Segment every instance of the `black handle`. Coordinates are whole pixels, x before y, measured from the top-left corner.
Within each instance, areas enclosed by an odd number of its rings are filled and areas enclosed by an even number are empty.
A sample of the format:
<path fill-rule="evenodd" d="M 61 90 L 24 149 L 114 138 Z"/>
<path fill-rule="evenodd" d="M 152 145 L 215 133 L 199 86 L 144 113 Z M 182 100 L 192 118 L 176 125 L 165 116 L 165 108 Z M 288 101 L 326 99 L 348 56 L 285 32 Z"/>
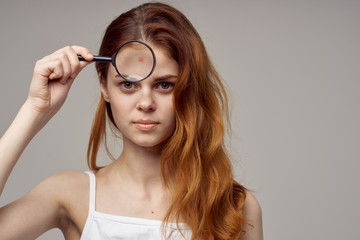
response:
<path fill-rule="evenodd" d="M 92 62 L 111 62 L 112 60 L 112 58 L 110 57 L 98 56 L 94 56 L 94 60 L 93 58 Z M 79 62 L 80 61 L 88 61 L 82 57 L 83 56 L 78 55 Z"/>

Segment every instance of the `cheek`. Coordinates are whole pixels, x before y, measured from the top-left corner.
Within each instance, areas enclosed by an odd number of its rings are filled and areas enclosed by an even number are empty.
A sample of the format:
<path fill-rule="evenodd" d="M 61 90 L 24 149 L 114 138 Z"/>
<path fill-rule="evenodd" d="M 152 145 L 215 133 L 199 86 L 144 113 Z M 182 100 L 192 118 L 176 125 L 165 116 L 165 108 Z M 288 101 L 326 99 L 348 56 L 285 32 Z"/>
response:
<path fill-rule="evenodd" d="M 169 123 L 173 125 L 175 124 L 175 110 L 173 106 L 172 102 L 171 102 L 165 106 L 164 109 L 164 116 L 165 116 L 169 119 Z"/>
<path fill-rule="evenodd" d="M 172 100 L 172 95 L 168 96 L 164 97 L 166 98 L 158 99 L 157 104 L 160 106 L 157 106 L 163 110 L 160 110 L 164 113 L 161 113 L 171 118 L 175 118 L 175 111 Z"/>
<path fill-rule="evenodd" d="M 111 109 L 114 120 L 117 127 L 119 129 L 126 125 L 126 123 L 129 119 L 130 115 L 131 107 L 128 101 L 124 101 L 118 100 L 116 101 L 111 101 Z"/>
<path fill-rule="evenodd" d="M 114 117 L 116 116 L 114 115 L 126 115 L 133 107 L 134 109 L 134 99 L 130 96 L 125 95 L 120 92 L 115 88 L 110 90 L 109 93 L 109 99 Z"/>

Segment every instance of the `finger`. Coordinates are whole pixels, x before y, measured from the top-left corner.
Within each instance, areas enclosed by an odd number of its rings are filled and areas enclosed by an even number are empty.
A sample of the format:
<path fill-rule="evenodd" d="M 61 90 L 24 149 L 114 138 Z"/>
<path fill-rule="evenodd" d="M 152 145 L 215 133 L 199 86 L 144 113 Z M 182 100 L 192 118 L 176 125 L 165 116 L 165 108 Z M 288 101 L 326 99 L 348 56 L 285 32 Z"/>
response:
<path fill-rule="evenodd" d="M 36 63 L 34 71 L 34 74 L 37 75 L 41 76 L 47 79 L 53 80 L 56 79 L 60 79 L 63 77 L 64 73 L 63 64 L 61 59 L 65 57 L 60 55 L 64 55 L 61 51 L 57 51 L 57 52 L 47 56 L 41 59 Z"/>
<path fill-rule="evenodd" d="M 87 48 L 79 46 L 74 45 L 72 48 L 77 54 L 78 55 L 82 56 L 86 61 L 79 61 L 80 65 L 80 71 L 88 65 L 91 64 L 94 57 L 91 52 Z"/>
<path fill-rule="evenodd" d="M 70 88 L 72 85 L 76 77 L 74 77 L 74 78 L 70 76 L 64 84 L 65 87 L 66 85 L 67 89 L 71 89 Z"/>
<path fill-rule="evenodd" d="M 58 50 L 54 52 L 50 55 L 49 56 L 55 55 L 55 56 L 65 51 L 66 52 L 71 52 L 69 51 L 74 50 L 77 55 L 80 55 L 85 58 L 86 61 L 92 61 L 94 57 L 88 49 L 84 47 L 73 45 L 75 46 L 67 46 Z"/>
<path fill-rule="evenodd" d="M 63 77 L 63 70 L 62 63 L 59 61 L 51 61 L 53 62 L 49 62 L 45 64 L 44 63 L 44 68 L 47 73 L 48 71 L 48 74 L 44 74 L 45 75 L 44 78 L 47 75 L 48 77 L 48 79 L 52 80 L 59 79 Z"/>
<path fill-rule="evenodd" d="M 84 47 L 74 45 L 73 47 L 72 45 L 72 50 L 73 48 L 75 52 L 79 55 L 80 55 L 86 59 L 84 60 L 91 61 L 92 61 L 94 57 L 93 56 L 90 51 L 90 50 Z"/>
<path fill-rule="evenodd" d="M 63 71 L 63 76 L 58 80 L 62 83 L 65 84 L 72 73 L 71 65 L 69 60 L 68 55 L 66 52 L 62 52 L 64 53 L 60 53 L 58 57 L 59 57 L 58 61 L 60 61 L 62 65 Z"/>
<path fill-rule="evenodd" d="M 80 71 L 81 70 L 80 63 L 79 59 L 78 58 L 77 54 L 73 48 L 71 47 L 65 47 L 65 49 L 63 49 L 67 52 L 67 56 L 70 63 L 71 68 L 71 72 L 70 76 L 71 78 L 75 78 Z"/>
<path fill-rule="evenodd" d="M 83 56 L 86 60 L 91 61 L 93 58 L 93 56 L 88 49 L 83 47 L 77 46 L 69 47 L 69 46 L 58 50 L 51 54 L 39 60 L 37 65 L 39 66 L 36 68 L 41 70 L 41 75 L 44 77 L 48 77 L 49 80 L 59 79 L 61 83 L 65 83 L 69 77 L 76 78 L 77 74 L 86 66 L 92 62 L 80 62 L 77 55 Z"/>

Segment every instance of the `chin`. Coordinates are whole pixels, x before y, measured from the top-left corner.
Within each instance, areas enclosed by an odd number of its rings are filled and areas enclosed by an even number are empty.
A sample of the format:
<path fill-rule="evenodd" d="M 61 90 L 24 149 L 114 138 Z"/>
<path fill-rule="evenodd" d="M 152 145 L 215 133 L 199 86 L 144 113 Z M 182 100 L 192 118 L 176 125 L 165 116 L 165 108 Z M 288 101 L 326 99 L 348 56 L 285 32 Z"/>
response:
<path fill-rule="evenodd" d="M 167 141 L 158 141 L 156 142 L 143 142 L 138 144 L 138 146 L 145 148 L 154 148 L 158 149 L 159 148 L 163 148 L 165 145 Z"/>
<path fill-rule="evenodd" d="M 132 141 L 132 143 L 138 146 L 143 148 L 147 148 L 162 149 L 168 141 L 170 137 L 166 137 L 168 138 L 158 139 L 144 139 L 144 138 L 137 140 Z"/>

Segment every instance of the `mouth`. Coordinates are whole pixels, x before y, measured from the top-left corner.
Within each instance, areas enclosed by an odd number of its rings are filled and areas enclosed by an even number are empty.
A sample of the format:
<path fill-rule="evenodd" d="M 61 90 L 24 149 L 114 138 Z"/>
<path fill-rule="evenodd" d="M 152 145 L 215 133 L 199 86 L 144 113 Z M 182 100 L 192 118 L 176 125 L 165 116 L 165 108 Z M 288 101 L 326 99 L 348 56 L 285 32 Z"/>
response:
<path fill-rule="evenodd" d="M 133 122 L 138 129 L 143 130 L 150 130 L 158 126 L 159 122 L 154 121 L 150 120 L 138 120 Z"/>

